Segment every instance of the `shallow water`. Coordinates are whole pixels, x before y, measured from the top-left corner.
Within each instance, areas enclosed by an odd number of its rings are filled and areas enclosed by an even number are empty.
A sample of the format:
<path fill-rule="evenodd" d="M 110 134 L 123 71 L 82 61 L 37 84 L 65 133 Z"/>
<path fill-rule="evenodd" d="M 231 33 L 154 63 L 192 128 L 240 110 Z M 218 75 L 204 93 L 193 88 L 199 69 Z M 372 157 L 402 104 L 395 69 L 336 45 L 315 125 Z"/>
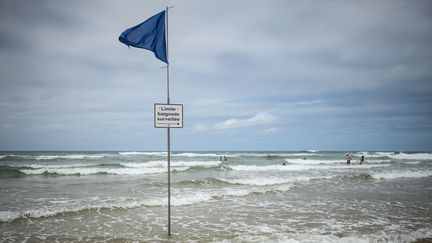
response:
<path fill-rule="evenodd" d="M 343 152 L 271 152 L 270 157 L 265 152 L 174 152 L 172 159 L 171 238 L 167 237 L 167 179 L 166 152 L 0 152 L 0 237 L 4 242 L 39 241 L 75 242 L 80 241 L 101 241 L 128 242 L 132 241 L 233 242 L 411 242 L 432 237 L 432 153 L 354 152 L 352 165 L 346 165 Z M 361 155 L 365 155 L 367 164 L 359 165 L 354 163 Z M 220 161 L 220 156 L 228 156 L 228 161 Z"/>

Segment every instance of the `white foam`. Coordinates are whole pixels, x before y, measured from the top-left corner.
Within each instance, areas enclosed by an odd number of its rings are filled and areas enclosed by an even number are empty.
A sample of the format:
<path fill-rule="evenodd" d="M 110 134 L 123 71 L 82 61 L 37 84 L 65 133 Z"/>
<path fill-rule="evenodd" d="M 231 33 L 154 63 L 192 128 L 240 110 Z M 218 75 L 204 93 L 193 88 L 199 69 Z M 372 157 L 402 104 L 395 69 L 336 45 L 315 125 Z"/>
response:
<path fill-rule="evenodd" d="M 312 165 L 331 164 L 346 164 L 346 160 L 322 160 L 304 159 L 286 159 L 284 160 L 292 164 L 299 164 Z M 384 160 L 380 159 L 378 160 L 370 159 L 365 161 L 372 163 L 388 163 L 392 161 L 390 160 Z M 356 161 L 357 160 L 352 160 L 351 163 L 355 163 Z"/>
<path fill-rule="evenodd" d="M 140 163 L 121 163 L 121 165 L 128 167 L 136 168 L 140 168 L 157 167 L 166 167 L 167 165 L 167 161 L 165 160 L 154 160 L 156 161 L 152 161 Z"/>
<path fill-rule="evenodd" d="M 167 206 L 167 200 L 166 195 L 162 197 L 155 197 L 147 199 L 125 198 L 120 197 L 115 199 L 108 199 L 102 200 L 96 197 L 80 201 L 74 200 L 62 200 L 57 203 L 57 205 L 49 206 L 36 209 L 29 209 L 15 212 L 9 211 L 0 211 L 0 222 L 9 222 L 19 218 L 34 218 L 54 216 L 62 213 L 77 212 L 84 210 L 99 209 L 113 209 L 120 208 L 127 209 L 141 207 L 146 207 Z M 278 185 L 280 186 L 252 188 L 221 188 L 216 190 L 212 190 L 204 192 L 188 191 L 173 192 L 177 196 L 171 197 L 171 206 L 180 206 L 191 205 L 206 202 L 215 201 L 219 198 L 232 197 L 243 197 L 255 193 L 265 193 L 271 191 L 286 191 L 290 189 L 292 185 Z"/>
<path fill-rule="evenodd" d="M 217 166 L 221 165 L 221 162 L 219 161 L 173 161 L 175 162 L 171 162 L 171 165 L 175 167 L 178 166 L 182 166 L 197 167 L 201 167 L 208 168 Z"/>
<path fill-rule="evenodd" d="M 193 193 L 195 194 L 184 196 L 186 195 L 177 196 L 173 197 L 172 200 L 172 205 L 175 206 L 180 206 L 191 205 L 199 203 L 206 202 L 211 200 L 213 196 L 211 193 Z M 165 205 L 167 201 L 165 201 L 166 199 L 164 198 L 163 206 L 164 205 Z"/>
<path fill-rule="evenodd" d="M 366 163 L 389 163 L 393 161 L 388 159 L 387 160 L 383 159 L 377 159 L 379 160 L 373 159 L 365 159 Z M 351 162 L 353 162 L 352 160 Z M 356 162 L 355 160 L 354 162 Z"/>
<path fill-rule="evenodd" d="M 176 193 L 177 195 L 180 194 L 182 195 L 171 197 L 171 205 L 176 207 L 179 206 L 183 206 L 196 204 L 205 202 L 213 200 L 214 197 L 222 195 L 220 194 L 222 193 L 215 191 L 211 192 L 204 192 L 194 193 L 186 192 Z M 143 205 L 144 206 L 148 206 L 152 207 L 157 206 L 166 206 L 168 202 L 166 197 L 162 197 L 164 198 L 154 198 L 146 201 Z"/>
<path fill-rule="evenodd" d="M 126 155 L 124 156 L 135 155 L 140 155 L 157 156 L 166 156 L 167 154 L 167 152 L 119 152 L 120 155 Z"/>
<path fill-rule="evenodd" d="M 418 239 L 428 239 L 432 238 L 432 229 L 430 228 L 423 228 L 416 230 L 417 231 L 411 233 L 406 236 L 405 237 L 406 240 L 412 242 Z"/>
<path fill-rule="evenodd" d="M 384 156 L 393 155 L 396 153 L 394 152 L 374 152 L 375 154 Z"/>
<path fill-rule="evenodd" d="M 311 165 L 326 164 L 342 164 L 347 162 L 344 160 L 320 160 L 302 159 L 285 159 L 287 162 L 295 164 L 307 164 Z"/>
<path fill-rule="evenodd" d="M 121 163 L 120 165 L 125 166 L 125 168 L 109 168 L 97 167 L 98 164 L 80 164 L 58 165 L 34 164 L 24 165 L 33 169 L 21 169 L 20 171 L 26 174 L 32 174 L 34 175 L 48 173 L 63 175 L 90 175 L 103 173 L 117 175 L 132 175 L 149 174 L 166 173 L 167 163 L 166 161 L 161 160 L 159 161 L 152 161 L 144 163 Z M 375 164 L 354 165 L 348 166 L 342 162 L 337 164 L 289 164 L 285 166 L 281 165 L 268 165 L 264 166 L 250 165 L 234 165 L 229 167 L 232 169 L 238 171 L 291 171 L 314 170 L 349 169 L 355 168 L 360 169 L 364 169 L 368 168 L 390 166 L 390 164 L 373 165 Z M 171 171 L 184 171 L 192 167 L 210 168 L 222 166 L 221 162 L 217 161 L 175 161 L 171 162 Z"/>
<path fill-rule="evenodd" d="M 301 156 L 305 157 L 310 156 L 316 156 L 316 154 L 310 153 L 290 153 L 288 154 L 275 154 L 275 155 L 287 157 L 297 157 Z"/>
<path fill-rule="evenodd" d="M 0 211 L 0 222 L 9 222 L 19 217 L 20 215 L 19 213 L 10 211 Z"/>
<path fill-rule="evenodd" d="M 152 200 L 125 200 L 121 197 L 117 202 L 113 201 L 103 202 L 91 202 L 81 201 L 77 203 L 76 201 L 71 205 L 67 206 L 63 206 L 59 207 L 58 205 L 50 206 L 34 209 L 30 209 L 19 211 L 14 212 L 8 211 L 0 211 L 0 221 L 5 222 L 10 222 L 16 219 L 21 218 L 36 218 L 53 216 L 64 213 L 74 212 L 78 212 L 83 210 L 98 209 L 105 209 L 125 208 L 123 209 L 134 208 L 144 206 L 152 206 Z"/>
<path fill-rule="evenodd" d="M 45 168 L 30 170 L 24 169 L 20 171 L 26 174 L 40 175 L 45 173 L 49 173 L 63 175 L 92 175 L 96 174 L 103 173 L 118 175 L 132 175 L 153 174 L 164 173 L 167 171 L 163 168 L 155 168 L 149 167 L 151 168 Z"/>
<path fill-rule="evenodd" d="M 264 166 L 248 165 L 244 165 L 230 166 L 230 168 L 236 171 L 291 171 L 314 170 L 322 170 L 345 169 L 366 169 L 376 167 L 387 167 L 391 164 L 368 164 L 358 165 L 354 164 L 350 165 L 343 164 L 331 165 L 325 164 L 321 165 L 321 164 L 317 165 L 309 164 L 288 164 L 284 166 L 282 165 L 270 165 Z"/>
<path fill-rule="evenodd" d="M 394 159 L 409 160 L 432 160 L 432 154 L 430 153 L 414 153 L 410 154 L 402 153 L 398 153 L 400 154 L 389 155 L 387 156 Z"/>
<path fill-rule="evenodd" d="M 237 157 L 241 156 L 254 157 L 263 157 L 267 156 L 267 153 L 253 152 L 240 152 L 242 153 L 228 154 L 227 157 Z M 274 154 L 268 153 L 271 155 L 280 155 L 278 154 Z"/>
<path fill-rule="evenodd" d="M 432 230 L 429 228 L 422 228 L 410 233 L 402 234 L 384 234 L 379 231 L 377 235 L 371 234 L 354 234 L 349 236 L 341 237 L 332 234 L 326 235 L 311 232 L 309 233 L 292 233 L 278 232 L 272 228 L 264 227 L 261 230 L 260 227 L 252 227 L 248 225 L 246 229 L 249 233 L 240 235 L 232 239 L 220 241 L 225 243 L 232 242 L 258 242 L 281 243 L 309 243 L 313 242 L 334 243 L 358 243 L 381 242 L 392 242 L 396 243 L 409 242 L 413 242 L 420 239 L 425 239 L 432 238 Z"/>
<path fill-rule="evenodd" d="M 222 188 L 205 192 L 201 191 L 202 192 L 179 192 L 173 193 L 179 195 L 172 198 L 172 206 L 178 206 L 191 205 L 211 201 L 215 201 L 219 198 L 234 197 L 244 197 L 254 193 L 264 193 L 272 191 L 286 191 L 292 188 L 292 184 L 286 184 L 282 185 L 279 185 L 263 187 L 241 188 Z M 154 206 L 163 206 L 167 204 L 167 200 L 165 196 L 161 202 L 160 200 L 158 204 L 151 205 Z"/>
<path fill-rule="evenodd" d="M 217 179 L 231 184 L 251 185 L 256 186 L 274 185 L 288 183 L 294 181 L 291 179 L 289 179 L 277 177 L 265 177 L 267 178 L 260 177 L 256 177 L 258 178 L 252 178 L 232 179 Z"/>
<path fill-rule="evenodd" d="M 235 184 L 247 185 L 258 186 L 264 186 L 277 185 L 288 184 L 292 185 L 293 182 L 300 181 L 307 181 L 317 179 L 329 179 L 333 177 L 331 176 L 323 176 L 315 177 L 301 176 L 298 176 L 294 177 L 289 177 L 285 178 L 277 177 L 263 177 L 247 178 L 231 179 L 219 178 L 218 180 L 224 181 L 228 183 Z"/>
<path fill-rule="evenodd" d="M 358 157 L 365 156 L 367 158 L 374 158 L 391 157 L 389 156 L 396 154 L 393 152 L 356 152 L 358 153 L 354 153 L 353 156 Z"/>
<path fill-rule="evenodd" d="M 220 155 L 213 153 L 171 153 L 171 156 L 174 157 L 219 157 Z M 138 155 L 157 156 L 167 156 L 167 152 L 119 152 L 120 155 L 124 155 L 128 156 L 133 155 Z"/>
<path fill-rule="evenodd" d="M 288 170 L 292 170 L 291 167 L 288 166 L 276 165 L 258 166 L 254 165 L 238 165 L 234 166 L 230 166 L 230 168 L 236 171 L 273 171 Z"/>
<path fill-rule="evenodd" d="M 175 153 L 171 155 L 174 157 L 219 157 L 222 156 L 214 153 L 181 153 L 177 154 Z"/>
<path fill-rule="evenodd" d="M 125 168 L 104 168 L 96 167 L 100 164 L 75 163 L 73 164 L 28 164 L 22 165 L 33 169 L 21 169 L 20 171 L 26 174 L 32 174 L 55 173 L 62 175 L 89 175 L 103 173 L 121 175 L 136 175 L 143 174 L 166 173 L 167 163 L 165 160 L 159 160 L 157 161 L 153 161 L 142 163 L 121 163 L 120 165 L 127 167 Z M 192 167 L 210 168 L 222 165 L 220 161 L 172 161 L 171 163 L 172 171 L 184 171 Z M 95 169 L 91 167 L 95 165 Z"/>
<path fill-rule="evenodd" d="M 78 163 L 74 164 L 26 164 L 22 166 L 33 168 L 36 169 L 42 169 L 63 168 L 67 168 L 82 167 L 95 166 L 98 164 L 89 164 Z"/>
<path fill-rule="evenodd" d="M 423 162 L 421 161 L 405 161 L 407 162 L 403 162 L 401 163 L 414 165 L 420 164 Z"/>
<path fill-rule="evenodd" d="M 374 173 L 372 176 L 377 179 L 388 179 L 407 178 L 417 178 L 428 177 L 432 176 L 432 171 L 428 170 L 424 171 L 415 171 L 411 170 L 409 171 L 398 171 L 379 173 Z"/>
<path fill-rule="evenodd" d="M 171 161 L 171 166 L 174 167 L 197 167 L 210 168 L 216 166 L 218 166 L 222 163 L 219 161 Z M 121 163 L 121 165 L 128 167 L 138 168 L 147 167 L 145 168 L 152 167 L 167 167 L 167 161 L 165 160 L 158 160 L 156 161 L 151 161 L 143 163 Z"/>
<path fill-rule="evenodd" d="M 229 157 L 247 156 L 250 157 L 267 157 L 268 155 L 272 156 L 283 157 L 297 157 L 301 156 L 303 157 L 312 156 L 316 156 L 316 154 L 312 153 L 284 153 L 276 152 L 278 153 L 265 152 L 261 152 L 255 153 L 251 152 L 247 153 L 248 152 L 244 152 L 242 153 L 230 154 Z"/>
<path fill-rule="evenodd" d="M 109 156 L 109 154 L 72 154 L 70 155 L 44 155 L 36 156 L 35 159 L 38 160 L 45 160 L 64 159 L 69 159 L 73 160 L 82 159 L 94 159 L 103 158 L 107 156 Z"/>

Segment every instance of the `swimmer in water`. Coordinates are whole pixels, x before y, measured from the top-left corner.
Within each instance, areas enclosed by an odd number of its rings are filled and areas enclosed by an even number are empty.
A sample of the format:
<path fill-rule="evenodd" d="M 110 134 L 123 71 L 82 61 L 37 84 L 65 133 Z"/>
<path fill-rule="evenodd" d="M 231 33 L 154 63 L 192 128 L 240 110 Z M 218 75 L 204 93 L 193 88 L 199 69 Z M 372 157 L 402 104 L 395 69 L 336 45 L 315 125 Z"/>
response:
<path fill-rule="evenodd" d="M 365 161 L 364 155 L 362 155 L 358 163 L 361 164 L 363 164 Z"/>
<path fill-rule="evenodd" d="M 346 153 L 346 160 L 347 162 L 345 163 L 350 164 L 352 158 L 349 153 Z"/>

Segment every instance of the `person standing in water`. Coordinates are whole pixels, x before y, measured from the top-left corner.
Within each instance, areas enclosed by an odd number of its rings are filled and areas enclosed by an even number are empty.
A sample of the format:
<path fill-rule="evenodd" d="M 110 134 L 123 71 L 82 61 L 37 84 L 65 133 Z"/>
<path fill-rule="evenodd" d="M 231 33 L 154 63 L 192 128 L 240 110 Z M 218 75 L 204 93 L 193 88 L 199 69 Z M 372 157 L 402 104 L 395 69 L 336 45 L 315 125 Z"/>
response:
<path fill-rule="evenodd" d="M 347 164 L 350 164 L 352 158 L 349 153 L 346 153 L 346 158 Z"/>
<path fill-rule="evenodd" d="M 363 164 L 365 161 L 364 155 L 362 155 L 358 162 L 359 164 Z"/>

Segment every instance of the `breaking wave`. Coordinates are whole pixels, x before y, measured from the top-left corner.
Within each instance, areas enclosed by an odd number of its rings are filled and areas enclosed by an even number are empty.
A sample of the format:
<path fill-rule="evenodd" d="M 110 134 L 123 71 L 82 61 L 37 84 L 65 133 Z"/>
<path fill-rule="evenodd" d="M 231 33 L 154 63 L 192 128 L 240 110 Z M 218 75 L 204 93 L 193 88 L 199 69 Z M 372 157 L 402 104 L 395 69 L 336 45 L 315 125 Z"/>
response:
<path fill-rule="evenodd" d="M 25 176 L 25 173 L 21 172 L 18 168 L 11 167 L 6 165 L 0 165 L 0 179 L 7 178 L 16 178 Z"/>
<path fill-rule="evenodd" d="M 377 179 L 389 179 L 408 178 L 417 178 L 428 177 L 432 176 L 432 171 L 428 170 L 424 171 L 415 170 L 417 171 L 411 170 L 407 171 L 397 171 L 378 173 L 374 173 L 372 176 Z"/>
<path fill-rule="evenodd" d="M 314 165 L 334 164 L 346 164 L 346 160 L 322 160 L 304 159 L 285 159 L 288 163 L 295 164 Z M 365 161 L 369 163 L 390 163 L 391 161 L 392 160 L 374 159 L 369 159 Z M 351 163 L 355 164 L 356 160 L 352 160 Z"/>
<path fill-rule="evenodd" d="M 251 165 L 234 165 L 229 167 L 235 171 L 292 171 L 315 170 L 322 170 L 343 169 L 365 169 L 377 167 L 387 167 L 391 164 L 368 164 L 358 165 L 352 164 L 354 165 L 339 164 L 335 165 L 323 164 L 289 164 L 285 165 L 267 165 L 263 166 Z"/>
<path fill-rule="evenodd" d="M 249 178 L 227 179 L 219 179 L 220 181 L 231 184 L 238 185 L 262 186 L 266 186 L 281 185 L 286 184 L 293 185 L 293 183 L 301 181 L 306 181 L 324 179 L 330 179 L 334 177 L 332 176 L 297 176 L 293 177 L 261 177 Z"/>
<path fill-rule="evenodd" d="M 391 152 L 358 152 L 353 154 L 353 156 L 357 157 L 361 157 L 363 155 L 367 158 L 365 159 L 372 158 L 385 158 L 401 160 L 432 160 L 432 154 L 430 153 L 407 153 L 399 152 L 401 153 Z"/>
<path fill-rule="evenodd" d="M 122 155 L 128 156 L 133 155 L 139 155 L 156 156 L 166 156 L 167 154 L 167 152 L 120 152 L 117 154 Z"/>
<path fill-rule="evenodd" d="M 407 160 L 432 160 L 432 154 L 428 153 L 399 153 L 397 154 L 389 155 L 387 156 L 394 159 Z"/>
<path fill-rule="evenodd" d="M 112 210 L 121 209 L 129 209 L 143 207 L 163 207 L 167 205 L 167 200 L 166 195 L 162 197 L 156 197 L 148 199 L 138 199 L 120 198 L 115 201 L 108 202 L 102 201 L 89 203 L 84 201 L 77 204 L 75 200 L 74 205 L 61 207 L 55 206 L 51 206 L 35 209 L 31 209 L 20 211 L 0 211 L 0 222 L 11 222 L 18 219 L 25 218 L 36 218 L 56 216 L 57 215 L 71 213 L 78 213 L 89 210 L 98 210 L 108 209 Z M 276 185 L 276 186 L 253 188 L 220 188 L 216 190 L 202 191 L 200 193 L 190 192 L 176 193 L 178 196 L 171 197 L 171 205 L 175 207 L 179 206 L 192 205 L 200 203 L 216 201 L 220 199 L 235 197 L 244 197 L 253 194 L 261 194 L 274 191 L 286 191 L 292 188 L 292 185 Z"/>
<path fill-rule="evenodd" d="M 178 153 L 174 152 L 170 154 L 173 157 L 217 157 L 222 156 L 215 153 L 191 153 L 193 152 L 185 153 Z M 117 154 L 125 156 L 135 156 L 139 155 L 152 156 L 159 156 L 163 157 L 167 156 L 167 152 L 120 152 Z"/>
<path fill-rule="evenodd" d="M 115 154 L 105 153 L 101 153 L 99 154 L 68 154 L 46 155 L 36 155 L 26 154 L 16 155 L 18 154 L 1 155 L 0 158 L 2 160 L 79 160 L 94 159 L 98 159 L 113 156 L 115 156 Z"/>
<path fill-rule="evenodd" d="M 30 175 L 54 175 L 58 176 L 63 175 L 133 175 L 154 174 L 167 173 L 167 161 L 148 161 L 150 162 L 134 163 L 105 163 L 87 164 L 83 163 L 73 164 L 31 164 L 18 167 L 4 166 L 0 166 L 0 178 Z M 173 161 L 171 164 L 171 172 L 182 172 L 188 170 L 224 169 L 225 165 L 221 162 L 217 161 Z"/>

